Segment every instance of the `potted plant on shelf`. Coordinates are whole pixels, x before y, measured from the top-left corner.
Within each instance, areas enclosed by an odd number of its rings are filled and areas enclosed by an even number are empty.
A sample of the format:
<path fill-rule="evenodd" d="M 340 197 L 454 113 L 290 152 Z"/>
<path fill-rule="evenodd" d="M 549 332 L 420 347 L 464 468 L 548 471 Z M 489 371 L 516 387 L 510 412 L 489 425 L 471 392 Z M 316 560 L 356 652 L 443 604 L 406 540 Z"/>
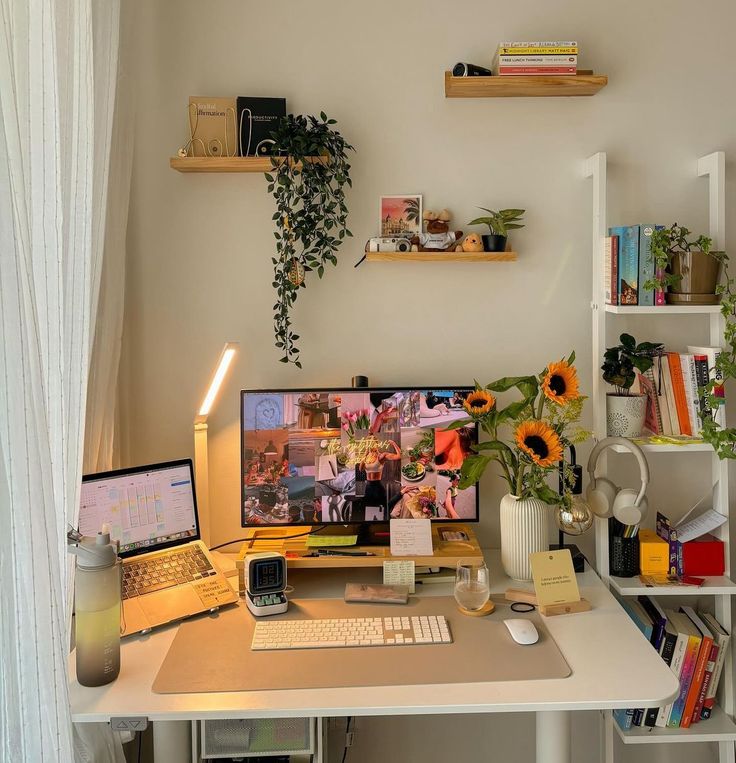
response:
<path fill-rule="evenodd" d="M 606 394 L 606 405 L 607 435 L 632 438 L 641 436 L 646 414 L 647 398 L 646 394 L 632 394 L 631 389 L 636 378 L 635 370 L 644 373 L 653 366 L 653 356 L 663 346 L 658 343 L 647 342 L 637 343 L 633 336 L 624 332 L 620 337 L 620 344 L 606 349 L 603 363 L 601 367 L 603 380 L 615 387 L 615 392 Z"/>
<path fill-rule="evenodd" d="M 508 231 L 525 227 L 520 221 L 525 213 L 525 209 L 507 209 L 496 211 L 481 207 L 477 208 L 489 213 L 487 216 L 475 218 L 468 225 L 487 225 L 490 233 L 482 236 L 485 252 L 505 252 L 508 236 Z"/>
<path fill-rule="evenodd" d="M 711 251 L 712 239 L 703 235 L 692 237 L 691 231 L 675 222 L 672 226 L 655 229 L 651 236 L 651 253 L 654 261 L 656 277 L 646 282 L 643 288 L 667 291 L 666 299 L 669 304 L 685 304 L 702 305 L 717 304 L 720 299 L 717 289 L 722 265 L 725 259 L 725 252 Z"/>
<path fill-rule="evenodd" d="M 277 256 L 272 258 L 277 299 L 274 308 L 275 345 L 282 353 L 281 362 L 292 363 L 301 368 L 297 344 L 299 335 L 292 332 L 291 310 L 300 289 L 306 287 L 306 274 L 315 270 L 321 279 L 327 264 L 337 265 L 336 254 L 344 239 L 353 235 L 347 227 L 348 211 L 345 200 L 345 186 L 352 187 L 347 152 L 354 149 L 332 126 L 337 123 L 322 112 L 319 117 L 294 115 L 281 119 L 272 134 L 274 141 L 271 172 L 265 174 L 269 190 L 276 202 L 276 210 L 272 218 L 276 226 L 275 233 Z M 324 157 L 324 161 L 314 161 L 314 157 Z"/>
<path fill-rule="evenodd" d="M 464 489 L 475 483 L 492 461 L 497 465 L 509 491 L 500 502 L 501 554 L 504 571 L 515 580 L 531 580 L 529 553 L 548 550 L 549 535 L 548 524 L 552 506 L 569 505 L 575 481 L 574 470 L 564 459 L 566 446 L 584 441 L 590 434 L 579 426 L 585 396 L 580 396 L 573 352 L 568 359 L 549 364 L 539 375 L 502 378 L 483 387 L 476 383 L 476 389 L 467 396 L 463 406 L 471 418 L 451 423 L 448 428 L 459 428 L 476 421 L 489 439 L 474 446 L 475 454 L 468 457 L 463 463 L 459 488 Z M 502 409 L 493 393 L 505 393 L 514 389 L 522 396 Z M 561 467 L 564 480 L 562 495 L 547 484 L 548 477 L 557 475 Z"/>

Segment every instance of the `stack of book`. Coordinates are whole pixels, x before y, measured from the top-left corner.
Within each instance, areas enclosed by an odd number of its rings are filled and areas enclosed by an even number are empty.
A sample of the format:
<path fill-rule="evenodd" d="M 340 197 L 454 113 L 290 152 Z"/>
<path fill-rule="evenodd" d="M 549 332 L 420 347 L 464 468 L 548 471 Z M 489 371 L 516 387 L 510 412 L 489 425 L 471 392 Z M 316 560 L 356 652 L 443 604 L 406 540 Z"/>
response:
<path fill-rule="evenodd" d="M 578 45 L 576 41 L 508 41 L 500 43 L 493 61 L 493 74 L 500 76 L 539 75 L 575 75 L 577 71 Z"/>
<path fill-rule="evenodd" d="M 645 283 L 655 277 L 654 261 L 651 252 L 651 236 L 654 230 L 663 227 L 652 224 L 639 224 L 641 225 L 623 226 L 609 228 L 609 236 L 605 239 L 603 268 L 605 300 L 607 304 L 622 305 L 661 306 L 665 304 L 664 292 L 644 288 Z"/>
<path fill-rule="evenodd" d="M 633 725 L 654 727 L 687 728 L 711 716 L 716 699 L 716 694 L 726 655 L 730 636 L 712 615 L 705 613 L 696 613 L 691 606 L 682 606 L 678 612 L 663 609 L 653 598 L 639 595 L 638 599 L 622 598 L 620 603 L 680 681 L 680 692 L 673 702 L 661 708 L 617 710 L 613 714 L 622 729 L 627 730 Z"/>
<path fill-rule="evenodd" d="M 637 373 L 639 393 L 647 395 L 648 399 L 645 427 L 655 435 L 679 435 L 698 437 L 701 433 L 704 419 L 711 418 L 721 427 L 725 426 L 725 392 L 722 374 L 716 369 L 716 362 L 722 351 L 720 347 L 688 346 L 686 353 L 668 352 L 655 360 L 655 365 L 644 374 Z M 702 389 L 714 378 L 716 382 L 712 394 L 719 399 L 719 404 L 713 409 Z"/>

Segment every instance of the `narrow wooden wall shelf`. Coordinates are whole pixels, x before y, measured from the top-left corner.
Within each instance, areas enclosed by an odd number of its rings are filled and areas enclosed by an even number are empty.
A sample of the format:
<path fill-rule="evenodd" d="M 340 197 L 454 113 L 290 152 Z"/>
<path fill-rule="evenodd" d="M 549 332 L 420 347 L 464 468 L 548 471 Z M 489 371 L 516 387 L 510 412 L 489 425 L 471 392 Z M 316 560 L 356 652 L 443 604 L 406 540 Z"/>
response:
<path fill-rule="evenodd" d="M 170 167 L 180 172 L 186 172 L 235 173 L 260 173 L 269 172 L 272 168 L 271 157 L 183 157 L 175 156 L 170 158 Z M 319 157 L 315 156 L 309 160 L 326 162 L 329 157 Z"/>
<path fill-rule="evenodd" d="M 445 96 L 449 98 L 515 97 L 591 96 L 607 85 L 609 78 L 605 75 L 535 76 L 453 77 L 450 71 L 445 71 Z"/>
<path fill-rule="evenodd" d="M 516 252 L 510 251 L 500 252 L 466 253 L 462 252 L 435 253 L 425 252 L 372 252 L 366 253 L 367 261 L 440 262 L 509 262 L 516 261 L 518 256 Z"/>

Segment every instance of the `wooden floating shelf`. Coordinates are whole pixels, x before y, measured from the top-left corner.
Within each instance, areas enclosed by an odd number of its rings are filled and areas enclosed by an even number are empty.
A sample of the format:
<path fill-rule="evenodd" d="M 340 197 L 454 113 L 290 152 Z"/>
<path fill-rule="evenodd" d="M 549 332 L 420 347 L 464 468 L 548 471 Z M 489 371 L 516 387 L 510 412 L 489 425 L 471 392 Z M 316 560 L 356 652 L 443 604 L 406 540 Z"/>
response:
<path fill-rule="evenodd" d="M 469 77 L 453 77 L 450 71 L 445 71 L 445 96 L 449 98 L 519 97 L 592 96 L 608 84 L 607 75 L 537 75 Z"/>
<path fill-rule="evenodd" d="M 273 170 L 271 157 L 183 157 L 175 156 L 170 158 L 170 167 L 180 172 L 215 173 L 265 173 Z M 326 162 L 329 157 L 310 157 L 311 162 Z"/>
<path fill-rule="evenodd" d="M 476 262 L 513 262 L 518 260 L 517 252 L 510 251 L 500 252 L 464 253 L 465 252 L 451 253 L 409 252 L 367 252 L 366 256 L 368 261 L 419 262 L 461 262 L 465 263 Z"/>

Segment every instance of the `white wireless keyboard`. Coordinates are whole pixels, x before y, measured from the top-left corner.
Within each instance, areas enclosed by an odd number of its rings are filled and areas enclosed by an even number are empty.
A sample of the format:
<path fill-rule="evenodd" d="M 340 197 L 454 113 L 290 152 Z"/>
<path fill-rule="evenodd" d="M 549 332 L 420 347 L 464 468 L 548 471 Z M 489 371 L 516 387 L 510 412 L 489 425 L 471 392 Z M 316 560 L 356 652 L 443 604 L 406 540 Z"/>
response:
<path fill-rule="evenodd" d="M 392 646 L 423 644 L 447 644 L 453 642 L 445 616 L 434 616 L 355 618 L 312 620 L 282 620 L 260 621 L 256 623 L 251 650 L 276 650 L 347 647 Z"/>

